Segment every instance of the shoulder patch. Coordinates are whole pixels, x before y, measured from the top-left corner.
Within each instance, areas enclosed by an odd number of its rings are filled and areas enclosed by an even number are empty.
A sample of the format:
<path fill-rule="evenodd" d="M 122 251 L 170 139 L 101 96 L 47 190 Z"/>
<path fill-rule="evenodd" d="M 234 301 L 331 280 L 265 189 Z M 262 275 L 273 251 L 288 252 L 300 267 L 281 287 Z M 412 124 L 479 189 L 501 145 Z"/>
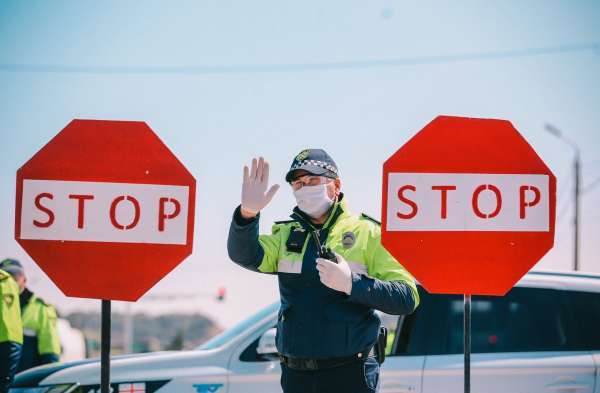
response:
<path fill-rule="evenodd" d="M 381 222 L 368 215 L 364 213 L 361 213 L 361 218 L 366 219 L 380 226 L 381 226 Z"/>

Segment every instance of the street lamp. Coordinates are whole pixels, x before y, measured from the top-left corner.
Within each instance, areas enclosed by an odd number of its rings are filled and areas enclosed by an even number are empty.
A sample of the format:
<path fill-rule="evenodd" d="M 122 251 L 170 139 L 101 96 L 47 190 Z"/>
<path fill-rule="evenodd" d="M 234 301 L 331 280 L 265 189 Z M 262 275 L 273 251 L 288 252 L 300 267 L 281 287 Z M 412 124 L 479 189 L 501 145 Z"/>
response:
<path fill-rule="evenodd" d="M 574 198 L 574 217 L 573 221 L 574 229 L 573 252 L 573 267 L 575 271 L 579 271 L 579 215 L 580 211 L 579 207 L 580 193 L 580 150 L 576 143 L 575 143 L 567 137 L 556 127 L 550 124 L 545 124 L 545 130 L 560 139 L 571 147 L 574 151 L 573 167 L 574 171 L 574 188 L 573 192 Z"/>

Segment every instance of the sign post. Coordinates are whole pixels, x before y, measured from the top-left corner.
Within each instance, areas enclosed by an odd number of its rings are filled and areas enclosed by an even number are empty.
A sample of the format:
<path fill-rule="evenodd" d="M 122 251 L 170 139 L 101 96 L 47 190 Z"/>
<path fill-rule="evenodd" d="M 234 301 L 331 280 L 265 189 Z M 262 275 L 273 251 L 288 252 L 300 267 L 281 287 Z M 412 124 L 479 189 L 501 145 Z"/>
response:
<path fill-rule="evenodd" d="M 470 393 L 470 384 L 471 380 L 470 378 L 471 370 L 470 366 L 471 344 L 471 295 L 464 295 L 464 326 L 463 330 L 464 334 L 464 390 L 465 393 Z"/>
<path fill-rule="evenodd" d="M 73 120 L 17 171 L 16 191 L 15 239 L 66 296 L 102 299 L 101 389 L 103 393 L 109 391 L 110 320 L 111 300 L 135 301 L 192 253 L 194 222 L 195 194 L 195 179 L 149 127 L 143 122 L 125 121 Z"/>
<path fill-rule="evenodd" d="M 465 392 L 470 392 L 471 328 L 471 295 L 502 296 L 552 248 L 554 240 L 556 199 L 556 178 L 534 150 L 509 121 L 502 120 L 439 116 L 415 135 L 385 162 L 383 167 L 382 242 L 386 249 L 431 293 L 464 295 L 464 330 Z"/>
<path fill-rule="evenodd" d="M 101 379 L 100 381 L 101 393 L 110 393 L 110 358 L 111 336 L 111 300 L 102 300 L 101 303 Z"/>

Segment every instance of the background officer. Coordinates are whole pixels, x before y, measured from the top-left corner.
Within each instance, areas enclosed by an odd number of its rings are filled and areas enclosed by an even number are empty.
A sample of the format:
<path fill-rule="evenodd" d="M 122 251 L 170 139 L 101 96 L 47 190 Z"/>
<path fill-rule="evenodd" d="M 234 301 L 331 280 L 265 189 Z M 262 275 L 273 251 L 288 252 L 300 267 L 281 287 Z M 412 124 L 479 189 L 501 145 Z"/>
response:
<path fill-rule="evenodd" d="M 10 273 L 16 281 L 20 290 L 20 304 L 24 338 L 21 358 L 18 368 L 18 372 L 40 365 L 59 361 L 61 351 L 57 327 L 57 315 L 53 306 L 47 304 L 26 287 L 27 279 L 24 269 L 19 261 L 12 259 L 6 259 L 0 263 L 0 267 Z"/>
<path fill-rule="evenodd" d="M 372 355 L 379 336 L 381 322 L 373 308 L 392 314 L 409 314 L 417 307 L 419 300 L 414 280 L 409 274 L 381 245 L 379 223 L 365 215 L 357 215 L 350 212 L 343 194 L 336 164 L 325 151 L 318 149 L 306 149 L 296 156 L 286 176 L 298 204 L 289 221 L 276 222 L 270 235 L 259 235 L 259 213 L 271 200 L 280 186 L 274 185 L 268 189 L 269 165 L 263 158 L 253 159 L 251 168 L 244 167 L 241 205 L 235 210 L 229 233 L 228 250 L 230 258 L 238 264 L 250 270 L 278 275 L 281 303 L 278 319 L 276 341 L 281 360 L 282 373 L 281 384 L 284 392 L 375 392 L 379 384 L 379 364 Z"/>
<path fill-rule="evenodd" d="M 4 270 L 0 269 L 0 393 L 7 393 L 20 360 L 23 337 L 22 326 L 19 303 L 19 289 L 17 284 L 11 275 Z"/>

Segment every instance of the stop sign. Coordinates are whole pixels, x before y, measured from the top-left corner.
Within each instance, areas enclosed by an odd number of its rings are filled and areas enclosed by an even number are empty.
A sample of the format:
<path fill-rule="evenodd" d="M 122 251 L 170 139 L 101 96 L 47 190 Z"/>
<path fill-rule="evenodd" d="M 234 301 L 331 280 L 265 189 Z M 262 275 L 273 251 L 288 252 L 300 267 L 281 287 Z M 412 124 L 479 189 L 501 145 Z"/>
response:
<path fill-rule="evenodd" d="M 15 233 L 16 240 L 60 289 L 69 296 L 115 300 L 135 301 L 192 252 L 195 196 L 195 179 L 156 135 L 144 122 L 122 121 L 73 120 L 17 171 Z"/>
<path fill-rule="evenodd" d="M 556 178 L 528 143 L 508 121 L 500 120 L 439 116 L 414 136 L 385 162 L 383 168 L 382 240 L 385 248 L 431 293 L 479 295 L 503 295 L 553 247 L 555 226 Z"/>

